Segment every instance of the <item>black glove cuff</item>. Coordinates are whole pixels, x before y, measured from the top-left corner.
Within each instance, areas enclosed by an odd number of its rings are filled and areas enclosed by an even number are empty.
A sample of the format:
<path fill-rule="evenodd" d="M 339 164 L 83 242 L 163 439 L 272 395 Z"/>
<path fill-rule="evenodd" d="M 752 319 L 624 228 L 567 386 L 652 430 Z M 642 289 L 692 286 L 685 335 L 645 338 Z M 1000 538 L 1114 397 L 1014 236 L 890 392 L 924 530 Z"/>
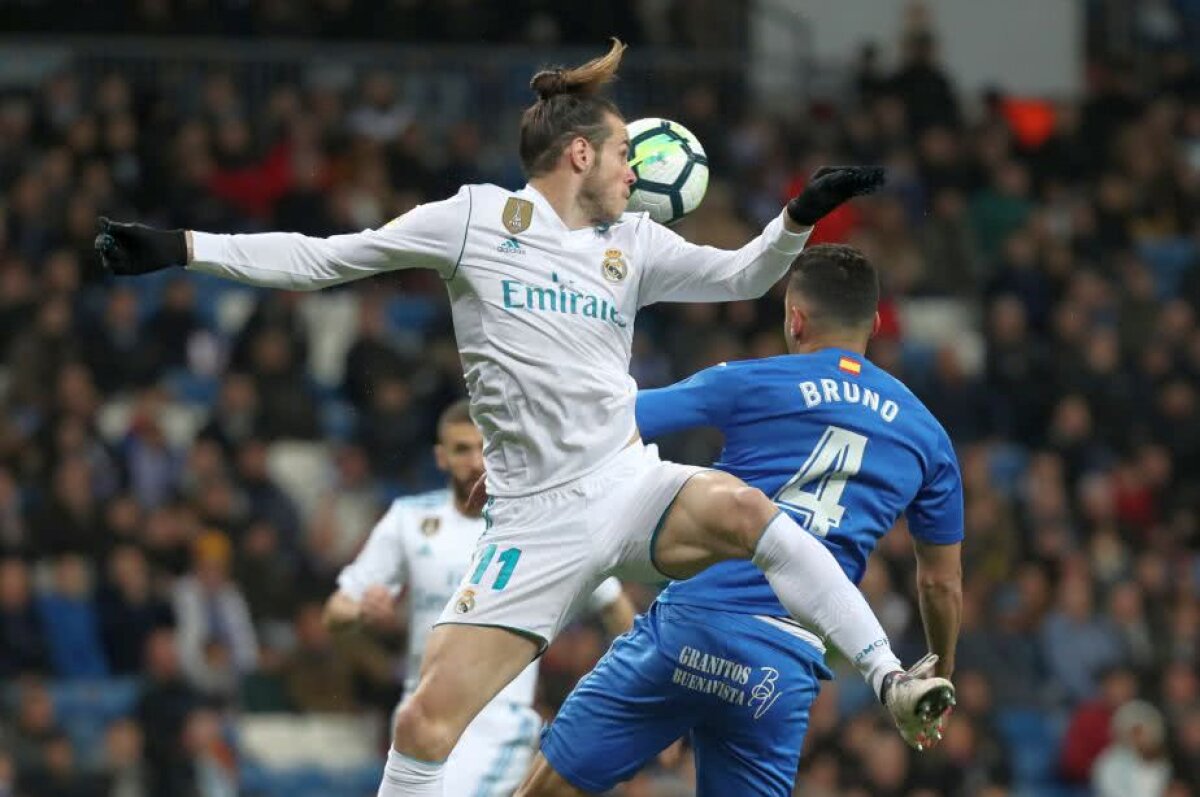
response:
<path fill-rule="evenodd" d="M 819 208 L 814 208 L 811 202 L 805 202 L 806 194 L 802 192 L 801 194 L 791 199 L 786 206 L 786 210 L 790 218 L 798 225 L 808 227 L 812 226 L 825 215 Z"/>
<path fill-rule="evenodd" d="M 155 247 L 164 265 L 168 267 L 182 267 L 187 265 L 188 257 L 186 235 L 185 231 L 181 229 L 155 231 L 156 238 Z"/>

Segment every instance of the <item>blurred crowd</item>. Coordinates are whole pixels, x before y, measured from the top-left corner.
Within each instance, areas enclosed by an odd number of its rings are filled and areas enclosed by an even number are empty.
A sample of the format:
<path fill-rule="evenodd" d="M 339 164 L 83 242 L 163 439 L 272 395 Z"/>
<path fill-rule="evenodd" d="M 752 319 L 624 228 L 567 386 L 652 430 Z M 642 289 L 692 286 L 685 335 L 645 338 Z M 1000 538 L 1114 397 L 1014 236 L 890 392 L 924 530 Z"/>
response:
<path fill-rule="evenodd" d="M 583 14 L 567 5 L 546 0 L 511 0 L 502 4 L 481 0 L 25 0 L 0 5 L 0 31 L 159 36 L 282 37 L 318 37 L 327 41 L 380 41 L 390 43 L 587 45 L 591 46 L 618 32 L 627 43 L 684 46 L 728 46 L 743 41 L 748 0 L 608 0 Z"/>
<path fill-rule="evenodd" d="M 388 275 L 317 295 L 251 291 L 184 274 L 118 283 L 100 274 L 91 250 L 98 214 L 210 231 L 290 230 L 320 236 L 378 226 L 422 201 L 446 197 L 467 181 L 520 185 L 514 154 L 494 147 L 496 119 L 469 116 L 433 127 L 387 71 L 368 71 L 349 89 L 289 82 L 249 90 L 228 71 L 212 68 L 195 91 L 114 73 L 56 72 L 31 88 L 0 92 L 0 478 L 0 796 L 141 797 L 236 794 L 244 762 L 229 723 L 255 711 L 385 712 L 399 693 L 402 635 L 335 644 L 320 623 L 319 603 L 391 497 L 440 486 L 429 452 L 436 413 L 464 392 L 440 280 L 418 272 Z M 1053 100 L 960 92 L 938 62 L 935 39 L 921 27 L 906 31 L 897 65 L 865 47 L 843 94 L 786 117 L 752 106 L 731 115 L 718 85 L 691 84 L 671 106 L 626 107 L 628 116 L 665 115 L 685 123 L 708 148 L 715 176 L 704 205 L 678 229 L 693 241 L 735 248 L 773 217 L 819 163 L 886 163 L 889 189 L 823 221 L 815 237 L 859 245 L 882 272 L 884 325 L 869 354 L 924 399 L 957 443 L 966 489 L 965 604 L 958 665 L 959 707 L 939 751 L 911 755 L 851 676 L 828 684 L 813 711 L 797 793 L 810 797 L 936 797 L 1079 794 L 1200 797 L 1200 78 L 1187 54 L 1169 49 L 1137 67 L 1112 58 L 1091 65 L 1084 95 Z M 653 307 L 640 316 L 632 371 L 641 386 L 662 385 L 718 361 L 783 353 L 778 290 L 758 302 Z M 873 559 L 862 587 L 908 660 L 925 650 L 914 594 L 912 549 L 901 525 Z M 544 658 L 540 703 L 548 715 L 604 649 L 599 629 L 572 626 Z M 689 751 L 678 746 L 620 792 L 631 797 L 688 794 Z M 699 463 L 714 456 L 720 440 L 696 434 L 663 441 L 665 455 Z M 102 706 L 83 721 L 66 707 L 89 700 Z M 235 4 L 283 14 L 290 3 Z M 930 316 L 957 320 L 930 335 Z M 71 691 L 99 682 L 99 699 Z M 628 585 L 644 606 L 653 592 Z"/>

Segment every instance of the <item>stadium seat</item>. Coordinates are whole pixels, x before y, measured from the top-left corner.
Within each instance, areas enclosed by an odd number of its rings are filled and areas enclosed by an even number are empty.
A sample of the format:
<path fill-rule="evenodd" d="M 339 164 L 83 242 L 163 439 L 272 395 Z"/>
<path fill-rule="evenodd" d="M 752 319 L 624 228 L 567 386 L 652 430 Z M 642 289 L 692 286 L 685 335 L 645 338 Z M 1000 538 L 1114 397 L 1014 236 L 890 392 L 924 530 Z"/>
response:
<path fill-rule="evenodd" d="M 236 726 L 239 748 L 244 758 L 260 767 L 277 772 L 297 772 L 307 768 L 336 771 L 352 770 L 361 767 L 378 765 L 378 749 L 383 740 L 382 715 L 362 714 L 258 714 L 241 716 Z"/>
<path fill-rule="evenodd" d="M 215 377 L 199 374 L 185 368 L 174 369 L 163 378 L 168 389 L 177 400 L 188 403 L 207 407 L 212 405 L 216 400 L 219 389 L 219 382 Z"/>
<path fill-rule="evenodd" d="M 129 715 L 134 711 L 140 692 L 140 682 L 132 678 L 82 681 L 60 681 L 50 684 L 50 695 L 55 707 L 55 713 L 86 765 L 97 764 L 103 752 L 103 738 L 108 726 L 116 720 Z"/>
<path fill-rule="evenodd" d="M 345 441 L 352 438 L 357 424 L 357 412 L 351 403 L 335 398 L 330 398 L 321 402 L 320 411 L 322 430 L 326 438 L 338 441 Z"/>
<path fill-rule="evenodd" d="M 328 447 L 325 443 L 301 441 L 280 441 L 270 445 L 268 452 L 268 470 L 273 480 L 290 496 L 305 519 L 311 517 L 321 494 L 329 482 L 331 470 Z"/>
<path fill-rule="evenodd" d="M 429 298 L 417 296 L 397 296 L 389 300 L 387 306 L 387 315 L 390 325 L 397 331 L 420 331 L 426 328 L 434 319 L 437 313 L 437 304 Z"/>
<path fill-rule="evenodd" d="M 969 302 L 960 299 L 938 298 L 907 298 L 897 304 L 905 347 L 923 345 L 935 351 L 944 346 L 951 346 L 956 350 L 964 369 L 969 373 L 978 373 L 983 364 L 984 344 L 978 328 L 977 312 Z"/>
<path fill-rule="evenodd" d="M 917 384 L 922 384 L 928 379 L 933 367 L 937 351 L 935 347 L 923 341 L 904 340 L 901 349 L 904 372 L 911 382 Z"/>
<path fill-rule="evenodd" d="M 999 443 L 990 448 L 989 469 L 993 485 L 1002 492 L 1010 496 L 1014 495 L 1020 478 L 1023 473 L 1028 461 L 1028 452 L 1020 445 Z"/>
<path fill-rule="evenodd" d="M 214 314 L 217 331 L 228 338 L 235 337 L 248 320 L 254 309 L 256 298 L 254 291 L 227 289 L 218 295 L 215 301 Z"/>
<path fill-rule="evenodd" d="M 1042 788 L 1053 785 L 1061 738 L 1061 724 L 1044 712 L 1032 709 L 999 709 L 996 714 L 996 725 L 1011 755 L 1014 779 L 1016 785 Z"/>
<path fill-rule="evenodd" d="M 1154 275 L 1157 294 L 1159 301 L 1169 300 L 1177 295 L 1180 281 L 1197 257 L 1196 247 L 1189 238 L 1170 238 L 1145 242 L 1138 247 L 1138 255 L 1149 264 Z"/>
<path fill-rule="evenodd" d="M 208 407 L 196 404 L 167 403 L 162 406 L 158 416 L 158 421 L 168 441 L 174 446 L 185 446 L 191 442 L 203 424 L 208 414 Z M 111 443 L 116 443 L 122 440 L 128 432 L 133 412 L 133 402 L 127 398 L 117 398 L 106 402 L 99 410 L 97 416 L 97 425 L 102 437 Z"/>
<path fill-rule="evenodd" d="M 307 328 L 310 344 L 307 368 L 311 377 L 323 386 L 337 387 L 342 382 L 347 353 L 357 336 L 357 318 L 360 302 L 358 295 L 347 291 L 308 296 L 300 306 L 300 314 Z"/>

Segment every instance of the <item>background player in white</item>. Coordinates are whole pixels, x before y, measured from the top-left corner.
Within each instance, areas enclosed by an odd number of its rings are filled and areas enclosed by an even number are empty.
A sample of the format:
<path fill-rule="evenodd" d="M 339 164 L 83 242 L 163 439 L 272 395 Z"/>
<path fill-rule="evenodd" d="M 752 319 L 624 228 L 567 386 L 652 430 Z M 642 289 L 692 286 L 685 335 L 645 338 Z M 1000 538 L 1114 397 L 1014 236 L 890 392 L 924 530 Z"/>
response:
<path fill-rule="evenodd" d="M 635 176 L 627 163 L 628 138 L 620 111 L 598 92 L 616 73 L 625 47 L 616 42 L 608 54 L 578 68 L 543 70 L 530 83 L 539 99 L 522 115 L 519 150 L 529 184 L 515 193 L 493 185 L 465 185 L 453 198 L 420 206 L 380 229 L 320 239 L 294 234 L 217 235 L 103 221 L 96 245 L 106 269 L 119 274 L 136 274 L 176 265 L 256 285 L 311 290 L 399 268 L 434 268 L 446 281 L 474 419 L 484 433 L 492 526 L 480 542 L 475 565 L 428 640 L 418 686 L 397 713 L 394 743 L 378 795 L 441 795 L 444 760 L 475 715 L 535 658 L 575 609 L 609 573 L 647 580 L 686 578 L 726 558 L 752 559 L 790 614 L 854 655 L 854 663 L 900 724 L 933 722 L 953 689 L 948 681 L 907 679 L 878 621 L 826 549 L 775 508 L 766 496 L 730 475 L 659 461 L 656 448 L 641 444 L 634 419 L 635 383 L 628 373 L 635 315 L 641 307 L 663 301 L 726 301 L 759 297 L 784 274 L 818 220 L 842 203 L 883 183 L 882 169 L 849 167 L 822 170 L 756 238 L 734 252 L 693 245 L 643 215 L 624 213 Z"/>
<path fill-rule="evenodd" d="M 483 472 L 483 437 L 470 419 L 466 400 L 449 405 L 439 418 L 435 456 L 438 468 L 448 475 L 448 489 L 397 499 L 373 529 L 362 551 L 338 576 L 338 590 L 326 601 L 325 620 L 336 631 L 365 625 L 381 627 L 396 617 L 400 592 L 407 587 L 407 665 L 405 693 L 414 689 L 427 635 L 466 572 L 477 540 L 486 528 L 479 511 L 468 511 L 466 503 L 472 485 Z M 494 698 L 466 729 L 446 762 L 444 792 L 469 797 L 509 797 L 520 783 L 535 750 L 541 721 L 533 707 L 539 665 L 535 661 Z M 633 609 L 616 579 L 608 579 L 593 593 L 589 608 L 598 613 L 607 632 L 614 637 L 632 626 Z"/>

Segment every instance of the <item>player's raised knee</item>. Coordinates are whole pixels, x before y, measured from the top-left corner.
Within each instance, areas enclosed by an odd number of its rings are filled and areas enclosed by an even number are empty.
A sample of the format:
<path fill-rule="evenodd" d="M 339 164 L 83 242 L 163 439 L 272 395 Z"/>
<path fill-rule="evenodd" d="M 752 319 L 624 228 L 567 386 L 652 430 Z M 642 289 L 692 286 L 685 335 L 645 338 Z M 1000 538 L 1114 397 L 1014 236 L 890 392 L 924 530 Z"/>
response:
<path fill-rule="evenodd" d="M 431 762 L 444 761 L 453 749 L 459 735 L 453 725 L 433 712 L 419 691 L 403 702 L 396 713 L 394 729 L 393 745 L 398 752 L 415 759 Z"/>
<path fill-rule="evenodd" d="M 726 539 L 737 548 L 737 552 L 743 559 L 752 557 L 759 538 L 778 510 L 766 495 L 756 488 L 740 482 L 729 486 L 725 491 L 721 515 Z"/>

